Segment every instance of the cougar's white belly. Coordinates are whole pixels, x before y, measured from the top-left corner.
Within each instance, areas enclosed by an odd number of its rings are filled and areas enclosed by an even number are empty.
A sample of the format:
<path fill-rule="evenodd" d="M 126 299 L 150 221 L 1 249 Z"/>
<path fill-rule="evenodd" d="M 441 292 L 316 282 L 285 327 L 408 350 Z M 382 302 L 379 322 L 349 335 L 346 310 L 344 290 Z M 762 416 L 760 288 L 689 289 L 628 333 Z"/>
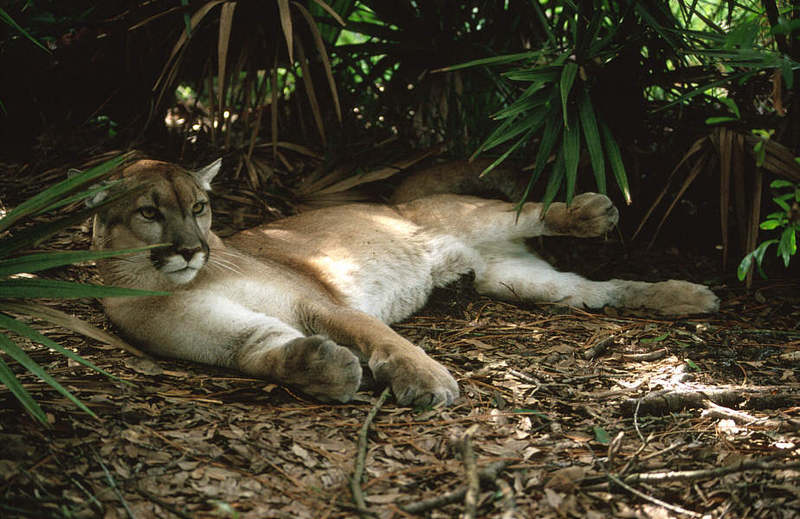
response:
<path fill-rule="evenodd" d="M 371 253 L 365 252 L 354 256 L 352 252 L 339 254 L 335 251 L 311 259 L 311 263 L 327 273 L 329 282 L 345 295 L 346 304 L 390 324 L 403 319 L 424 306 L 434 287 L 442 286 L 453 281 L 463 274 L 475 269 L 479 259 L 477 253 L 453 237 L 417 235 L 413 238 L 394 242 L 391 247 L 377 246 Z M 359 250 L 368 251 L 363 245 Z"/>

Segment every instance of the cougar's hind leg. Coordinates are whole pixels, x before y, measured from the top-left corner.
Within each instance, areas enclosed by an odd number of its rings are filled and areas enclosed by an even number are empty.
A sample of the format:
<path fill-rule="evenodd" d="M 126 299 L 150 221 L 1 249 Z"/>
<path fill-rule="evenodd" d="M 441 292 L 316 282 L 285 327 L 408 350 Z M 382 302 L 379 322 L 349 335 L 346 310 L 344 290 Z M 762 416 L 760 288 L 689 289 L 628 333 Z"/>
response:
<path fill-rule="evenodd" d="M 607 281 L 592 281 L 574 273 L 558 271 L 545 261 L 527 250 L 521 241 L 478 248 L 484 258 L 484 267 L 476 272 L 475 287 L 481 293 L 512 302 L 524 301 L 554 303 L 583 308 L 597 309 L 607 306 L 622 308 L 642 309 L 661 315 L 678 315 L 714 312 L 718 307 L 718 299 L 712 291 L 705 286 L 684 281 L 672 280 L 655 283 L 614 279 Z"/>
<path fill-rule="evenodd" d="M 509 243 L 495 244 L 478 248 L 486 262 L 484 268 L 475 273 L 475 287 L 478 292 L 511 302 L 531 302 L 556 303 L 583 308 L 601 308 L 607 305 L 615 306 L 618 302 L 616 286 L 611 282 L 598 282 L 588 280 L 575 273 L 559 272 L 544 260 L 527 250 L 524 243 L 518 241 Z"/>

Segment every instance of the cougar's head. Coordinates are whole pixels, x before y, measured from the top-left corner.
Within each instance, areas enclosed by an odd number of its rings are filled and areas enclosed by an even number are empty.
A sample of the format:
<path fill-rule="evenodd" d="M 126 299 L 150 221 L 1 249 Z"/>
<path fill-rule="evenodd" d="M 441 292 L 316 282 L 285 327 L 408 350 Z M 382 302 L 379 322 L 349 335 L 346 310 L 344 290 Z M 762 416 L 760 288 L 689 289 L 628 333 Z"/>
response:
<path fill-rule="evenodd" d="M 124 169 L 121 174 L 121 181 L 94 195 L 87 203 L 94 206 L 109 197 L 124 192 L 130 193 L 105 207 L 95 217 L 93 233 L 93 248 L 103 250 L 136 248 L 159 244 L 165 245 L 142 253 L 106 260 L 101 269 L 107 282 L 130 286 L 152 286 L 159 283 L 152 277 L 177 285 L 190 283 L 210 257 L 208 241 L 211 223 L 211 210 L 207 193 L 210 183 L 219 170 L 221 159 L 197 171 L 188 171 L 173 164 L 149 160 L 140 160 Z"/>

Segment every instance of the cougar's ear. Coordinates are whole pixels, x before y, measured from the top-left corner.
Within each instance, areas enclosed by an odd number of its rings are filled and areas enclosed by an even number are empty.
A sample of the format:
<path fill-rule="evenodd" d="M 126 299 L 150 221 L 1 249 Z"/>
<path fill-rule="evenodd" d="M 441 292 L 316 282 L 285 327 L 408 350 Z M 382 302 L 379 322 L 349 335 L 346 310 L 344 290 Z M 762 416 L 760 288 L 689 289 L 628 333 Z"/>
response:
<path fill-rule="evenodd" d="M 210 164 L 196 171 L 193 171 L 192 174 L 202 188 L 206 191 L 211 191 L 211 183 L 220 170 L 222 159 L 220 158 Z"/>
<path fill-rule="evenodd" d="M 119 183 L 119 181 L 102 181 L 91 186 L 87 195 L 84 200 L 87 207 L 95 207 L 103 203 L 111 195 L 111 187 Z"/>

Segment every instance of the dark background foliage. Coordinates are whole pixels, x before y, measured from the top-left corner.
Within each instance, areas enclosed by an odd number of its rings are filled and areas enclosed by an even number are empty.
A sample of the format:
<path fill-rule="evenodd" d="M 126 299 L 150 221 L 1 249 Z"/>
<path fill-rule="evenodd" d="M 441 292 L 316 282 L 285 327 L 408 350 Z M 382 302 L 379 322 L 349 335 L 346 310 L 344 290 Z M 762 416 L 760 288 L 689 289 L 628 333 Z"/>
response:
<path fill-rule="evenodd" d="M 771 178 L 800 179 L 800 119 L 794 106 L 800 84 L 799 8 L 796 2 L 584 1 L 332 1 L 106 1 L 13 0 L 3 7 L 8 23 L 1 25 L 0 56 L 6 78 L 1 84 L 3 159 L 39 162 L 48 167 L 110 149 L 140 148 L 163 158 L 193 163 L 223 153 L 237 183 L 265 197 L 286 187 L 292 196 L 315 202 L 346 200 L 341 182 L 424 149 L 455 158 L 480 155 L 518 170 L 530 189 L 516 193 L 517 200 L 531 193 L 547 201 L 585 190 L 606 191 L 621 204 L 630 203 L 623 234 L 656 234 L 656 218 L 671 212 L 665 236 L 680 236 L 689 221 L 705 244 L 723 228 L 723 246 L 740 256 L 757 245 L 762 197 Z"/>

